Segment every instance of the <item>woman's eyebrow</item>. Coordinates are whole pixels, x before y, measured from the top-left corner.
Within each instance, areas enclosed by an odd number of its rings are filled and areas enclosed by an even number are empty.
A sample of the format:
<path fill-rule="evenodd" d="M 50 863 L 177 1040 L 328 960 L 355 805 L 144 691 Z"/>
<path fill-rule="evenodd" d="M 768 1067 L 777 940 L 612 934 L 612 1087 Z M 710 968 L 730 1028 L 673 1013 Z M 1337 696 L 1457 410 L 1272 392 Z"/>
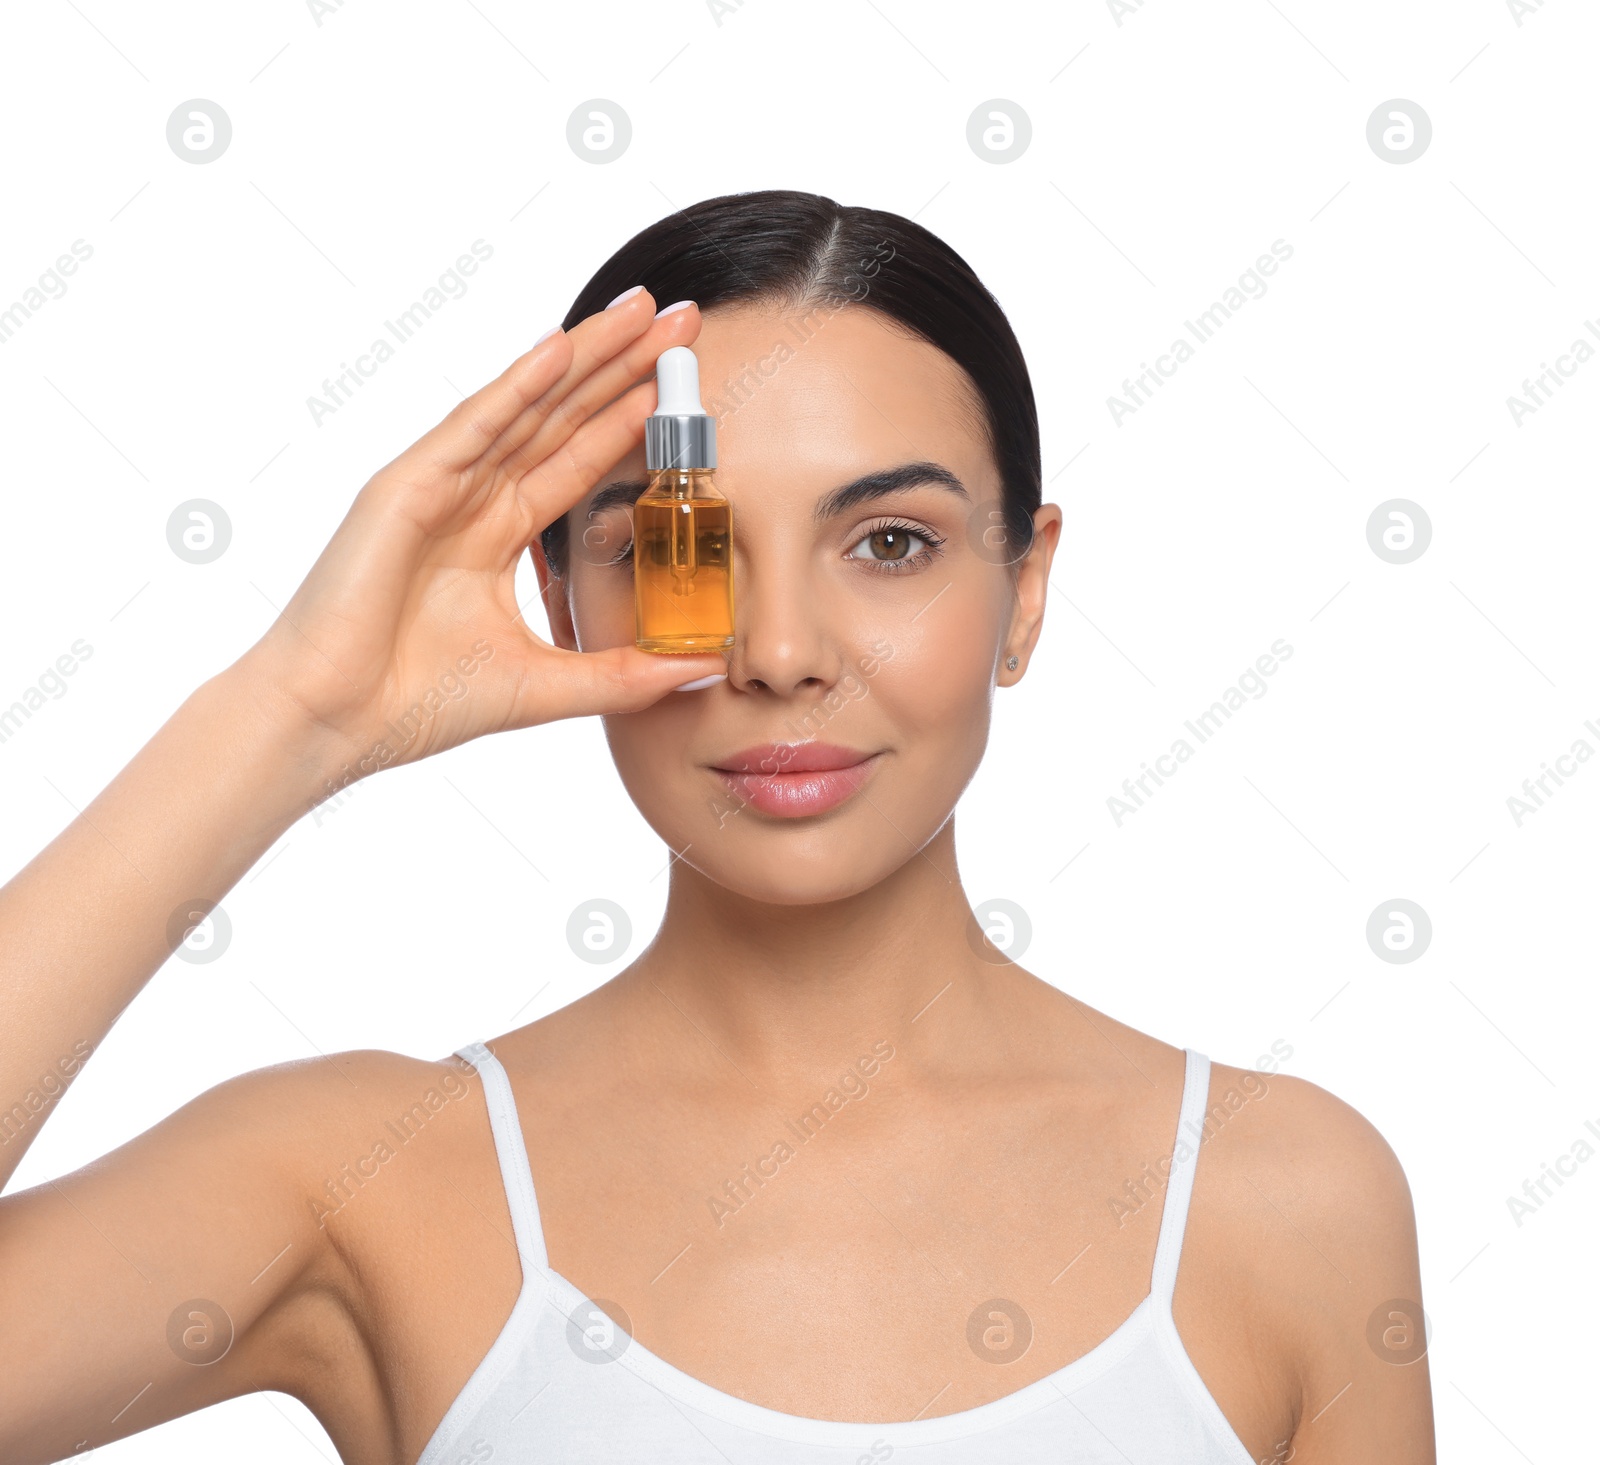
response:
<path fill-rule="evenodd" d="M 942 465 L 928 461 L 916 461 L 872 472 L 828 492 L 818 501 L 813 510 L 813 520 L 821 523 L 867 502 L 914 487 L 930 485 L 944 488 L 964 499 L 971 499 L 959 477 Z"/>
<path fill-rule="evenodd" d="M 643 479 L 635 481 L 619 481 L 613 482 L 600 489 L 591 497 L 585 512 L 587 517 L 591 519 L 619 505 L 632 505 L 647 489 L 649 481 Z"/>
<path fill-rule="evenodd" d="M 814 506 L 813 517 L 818 524 L 868 502 L 915 487 L 931 485 L 943 488 L 964 499 L 971 498 L 958 476 L 942 465 L 929 461 L 915 461 L 871 472 L 826 493 Z M 585 513 L 591 519 L 619 505 L 632 505 L 648 486 L 646 479 L 610 482 L 591 497 Z"/>

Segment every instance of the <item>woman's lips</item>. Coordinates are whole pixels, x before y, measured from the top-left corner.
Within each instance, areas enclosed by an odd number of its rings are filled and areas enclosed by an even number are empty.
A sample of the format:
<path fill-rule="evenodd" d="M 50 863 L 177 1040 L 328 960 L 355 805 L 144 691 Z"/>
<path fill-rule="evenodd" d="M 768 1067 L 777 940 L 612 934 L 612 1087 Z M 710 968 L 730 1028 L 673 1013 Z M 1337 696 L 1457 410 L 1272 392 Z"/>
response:
<path fill-rule="evenodd" d="M 867 781 L 882 755 L 856 753 L 848 750 L 803 744 L 787 748 L 777 747 L 749 751 L 729 760 L 736 768 L 715 767 L 711 770 L 741 801 L 773 816 L 795 818 L 818 814 L 845 802 Z"/>

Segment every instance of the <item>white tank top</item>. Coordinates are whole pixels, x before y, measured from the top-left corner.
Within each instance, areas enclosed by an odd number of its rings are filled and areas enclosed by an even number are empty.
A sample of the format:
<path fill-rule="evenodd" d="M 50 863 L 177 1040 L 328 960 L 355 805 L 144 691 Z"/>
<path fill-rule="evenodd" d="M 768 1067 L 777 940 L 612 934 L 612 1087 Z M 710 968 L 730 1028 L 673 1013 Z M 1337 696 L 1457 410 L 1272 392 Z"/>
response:
<path fill-rule="evenodd" d="M 1185 1081 L 1149 1293 L 1115 1331 L 1089 1352 L 1043 1378 L 974 1409 L 911 1421 L 868 1423 L 830 1421 L 782 1413 L 721 1391 L 674 1367 L 622 1332 L 581 1290 L 549 1267 L 520 1121 L 506 1071 L 487 1047 L 478 1042 L 457 1050 L 481 1075 L 522 1269 L 522 1286 L 509 1318 L 425 1446 L 416 1465 L 530 1465 L 534 1462 L 624 1462 L 628 1465 L 829 1465 L 969 1465 L 979 1459 L 1017 1465 L 1180 1465 L 1252 1465 L 1252 1460 L 1199 1375 L 1176 1331 L 1171 1303 L 1206 1109 L 1209 1058 L 1187 1049 Z"/>

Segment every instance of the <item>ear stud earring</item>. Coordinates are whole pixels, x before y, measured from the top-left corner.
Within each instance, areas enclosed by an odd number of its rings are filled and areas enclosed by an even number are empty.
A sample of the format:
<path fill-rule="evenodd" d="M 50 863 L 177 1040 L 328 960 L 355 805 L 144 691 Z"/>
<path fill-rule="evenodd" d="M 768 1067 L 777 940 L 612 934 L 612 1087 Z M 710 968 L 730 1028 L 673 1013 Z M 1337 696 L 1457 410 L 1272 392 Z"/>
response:
<path fill-rule="evenodd" d="M 1013 655 L 1008 657 L 1005 664 L 1008 670 L 1015 671 L 1019 663 L 1017 656 Z"/>

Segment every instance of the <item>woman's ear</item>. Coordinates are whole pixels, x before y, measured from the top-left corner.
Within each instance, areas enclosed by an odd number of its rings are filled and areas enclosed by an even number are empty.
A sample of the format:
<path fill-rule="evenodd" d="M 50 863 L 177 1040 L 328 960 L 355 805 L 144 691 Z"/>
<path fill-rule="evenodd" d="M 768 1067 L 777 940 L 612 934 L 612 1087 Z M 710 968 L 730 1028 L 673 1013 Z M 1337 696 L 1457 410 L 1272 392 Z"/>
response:
<path fill-rule="evenodd" d="M 542 600 L 549 623 L 552 644 L 566 650 L 578 650 L 566 579 L 551 570 L 546 560 L 542 542 L 537 539 L 529 546 L 529 554 L 534 566 Z"/>
<path fill-rule="evenodd" d="M 1044 504 L 1034 514 L 1034 541 L 1017 568 L 1016 596 L 1012 619 L 1001 655 L 1003 669 L 996 678 L 999 686 L 1011 685 L 1020 679 L 1041 632 L 1049 582 L 1050 569 L 1062 527 L 1062 511 L 1055 504 Z M 1017 657 L 1018 665 L 1014 671 L 1005 664 L 1010 655 Z"/>

